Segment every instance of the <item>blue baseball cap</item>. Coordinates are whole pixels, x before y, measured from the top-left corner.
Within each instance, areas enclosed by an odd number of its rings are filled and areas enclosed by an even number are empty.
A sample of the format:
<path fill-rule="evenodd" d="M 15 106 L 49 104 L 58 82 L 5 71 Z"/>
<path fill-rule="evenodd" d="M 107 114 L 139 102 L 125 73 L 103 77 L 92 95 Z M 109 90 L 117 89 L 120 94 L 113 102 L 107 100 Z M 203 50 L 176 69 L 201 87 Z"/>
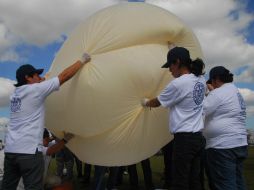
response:
<path fill-rule="evenodd" d="M 186 48 L 182 47 L 174 47 L 174 48 L 168 51 L 167 58 L 167 62 L 161 67 L 164 68 L 169 68 L 170 66 L 177 58 L 183 61 L 186 61 L 190 59 L 190 54 L 188 50 Z"/>
<path fill-rule="evenodd" d="M 17 87 L 21 86 L 25 84 L 26 84 L 25 76 L 34 74 L 36 73 L 40 75 L 40 73 L 41 75 L 44 69 L 35 69 L 32 65 L 28 64 L 26 64 L 21 66 L 17 69 L 16 74 L 17 84 L 14 85 Z"/>

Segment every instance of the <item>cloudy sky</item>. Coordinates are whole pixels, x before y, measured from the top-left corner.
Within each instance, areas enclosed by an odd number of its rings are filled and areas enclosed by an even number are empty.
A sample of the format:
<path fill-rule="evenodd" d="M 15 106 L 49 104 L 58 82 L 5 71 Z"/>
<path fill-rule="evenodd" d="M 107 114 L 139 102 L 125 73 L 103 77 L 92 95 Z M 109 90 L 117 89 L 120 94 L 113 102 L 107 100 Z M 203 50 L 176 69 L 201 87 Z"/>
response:
<path fill-rule="evenodd" d="M 36 67 L 43 67 L 47 71 L 52 63 L 54 56 L 70 33 L 74 30 L 77 25 L 95 12 L 108 6 L 119 3 L 127 3 L 123 0 L 102 0 L 98 1 L 92 0 L 21 0 L 0 0 L 0 123 L 8 122 L 8 96 L 13 90 L 13 83 L 15 83 L 15 71 L 21 65 L 27 63 L 32 64 Z M 207 70 L 216 65 L 223 65 L 229 68 L 235 75 L 235 81 L 248 105 L 247 109 L 248 115 L 247 124 L 249 128 L 254 128 L 254 38 L 252 34 L 254 33 L 254 0 L 150 0 L 144 2 L 156 5 L 168 10 L 178 16 L 188 25 L 193 29 L 201 44 L 204 53 Z"/>

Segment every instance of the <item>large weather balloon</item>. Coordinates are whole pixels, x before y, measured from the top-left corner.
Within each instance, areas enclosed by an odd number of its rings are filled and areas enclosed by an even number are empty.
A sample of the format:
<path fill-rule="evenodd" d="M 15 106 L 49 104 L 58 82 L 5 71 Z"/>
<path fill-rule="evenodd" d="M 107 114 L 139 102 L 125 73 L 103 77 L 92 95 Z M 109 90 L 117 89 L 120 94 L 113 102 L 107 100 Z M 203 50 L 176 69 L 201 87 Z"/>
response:
<path fill-rule="evenodd" d="M 66 145 L 84 162 L 97 165 L 112 166 L 128 165 L 138 162 L 151 156 L 172 139 L 168 129 L 168 110 L 162 108 L 146 109 L 141 106 L 140 102 L 144 97 L 151 98 L 157 96 L 160 92 L 172 78 L 168 70 L 160 67 L 165 63 L 168 50 L 171 45 L 184 46 L 190 50 L 192 58 L 202 57 L 199 43 L 191 30 L 179 19 L 169 12 L 161 8 L 144 3 L 125 3 L 107 8 L 96 13 L 83 23 L 70 35 L 57 55 L 51 67 L 51 76 L 55 76 L 62 70 L 81 57 L 83 52 L 88 52 L 93 59 L 76 76 L 61 87 L 60 91 L 53 94 L 47 99 L 46 120 L 46 127 L 59 136 L 65 131 L 75 133 L 75 138 Z"/>

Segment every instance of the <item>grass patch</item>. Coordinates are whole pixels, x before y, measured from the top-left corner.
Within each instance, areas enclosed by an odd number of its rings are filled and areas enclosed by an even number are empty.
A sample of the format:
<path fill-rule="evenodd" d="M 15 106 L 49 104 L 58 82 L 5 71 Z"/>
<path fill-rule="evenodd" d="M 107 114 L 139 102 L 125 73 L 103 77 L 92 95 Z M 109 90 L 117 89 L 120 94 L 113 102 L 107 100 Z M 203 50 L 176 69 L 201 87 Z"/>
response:
<path fill-rule="evenodd" d="M 150 158 L 153 178 L 153 182 L 156 188 L 158 188 L 162 187 L 163 183 L 164 183 L 163 178 L 164 163 L 163 162 L 163 156 L 154 156 Z M 244 164 L 244 174 L 247 187 L 247 189 L 252 190 L 254 190 L 254 146 L 249 146 L 249 154 L 247 159 Z M 86 190 L 91 189 L 91 187 L 80 182 L 76 177 L 76 169 L 74 165 L 74 177 L 73 181 L 75 190 Z M 144 181 L 141 164 L 139 164 L 141 163 L 137 164 L 137 168 L 139 179 L 139 184 L 140 190 L 145 189 Z M 117 189 L 125 190 L 130 190 L 128 175 L 124 175 L 123 178 L 123 184 Z M 50 169 L 49 167 L 49 172 L 54 173 L 56 167 L 54 158 L 51 162 Z M 206 181 L 206 189 L 208 190 L 207 183 L 207 179 L 205 179 Z M 91 177 L 93 177 L 93 173 L 94 171 L 92 168 L 92 172 Z M 106 175 L 105 179 L 105 181 L 107 177 Z"/>

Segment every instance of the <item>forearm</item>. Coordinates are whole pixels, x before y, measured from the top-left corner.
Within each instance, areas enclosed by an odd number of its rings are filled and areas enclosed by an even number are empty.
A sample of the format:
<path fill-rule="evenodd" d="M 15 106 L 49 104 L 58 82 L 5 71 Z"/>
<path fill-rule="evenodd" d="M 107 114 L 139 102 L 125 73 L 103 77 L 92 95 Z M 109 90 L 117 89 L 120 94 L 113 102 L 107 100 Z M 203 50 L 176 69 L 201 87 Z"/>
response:
<path fill-rule="evenodd" d="M 80 61 L 78 61 L 76 62 L 67 68 L 58 75 L 59 81 L 60 81 L 60 85 L 61 85 L 73 77 L 80 69 L 84 64 Z"/>
<path fill-rule="evenodd" d="M 59 141 L 55 144 L 49 147 L 48 148 L 46 154 L 48 155 L 52 155 L 58 152 L 62 149 L 64 148 L 65 144 L 64 140 L 61 140 Z"/>

